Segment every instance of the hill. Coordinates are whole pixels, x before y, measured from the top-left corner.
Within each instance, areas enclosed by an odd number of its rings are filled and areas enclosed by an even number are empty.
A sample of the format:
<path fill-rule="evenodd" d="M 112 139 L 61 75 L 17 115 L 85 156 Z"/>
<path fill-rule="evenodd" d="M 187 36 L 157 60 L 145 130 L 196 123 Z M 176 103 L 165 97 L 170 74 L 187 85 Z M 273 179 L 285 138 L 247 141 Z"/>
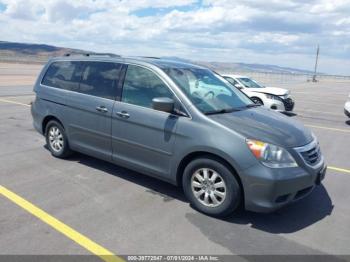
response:
<path fill-rule="evenodd" d="M 207 67 L 220 72 L 228 71 L 251 72 L 257 72 L 274 73 L 279 74 L 277 73 L 290 74 L 313 74 L 313 72 L 309 70 L 299 69 L 287 67 L 283 67 L 275 65 L 263 64 L 238 63 L 232 62 L 214 62 L 200 61 L 184 59 L 177 57 L 173 57 L 163 57 L 161 58 L 178 61 L 180 62 L 191 63 Z"/>
<path fill-rule="evenodd" d="M 54 46 L 42 44 L 17 43 L 16 43 L 0 41 L 0 62 L 13 62 L 36 63 L 44 63 L 50 58 L 63 55 L 67 53 L 76 54 L 88 53 L 88 51 L 81 50 Z"/>
<path fill-rule="evenodd" d="M 67 53 L 76 54 L 95 53 L 84 50 L 74 49 L 49 45 L 41 44 L 20 43 L 0 41 L 0 62 L 11 62 L 34 63 L 45 63 L 50 57 L 61 56 Z M 228 71 L 249 72 L 262 72 L 273 73 L 296 74 L 311 74 L 314 72 L 307 70 L 277 66 L 278 65 L 257 64 L 226 62 L 213 62 L 190 60 L 172 56 L 168 56 L 166 57 L 161 57 L 164 59 L 180 61 L 188 63 L 192 63 L 204 66 L 220 72 Z"/>

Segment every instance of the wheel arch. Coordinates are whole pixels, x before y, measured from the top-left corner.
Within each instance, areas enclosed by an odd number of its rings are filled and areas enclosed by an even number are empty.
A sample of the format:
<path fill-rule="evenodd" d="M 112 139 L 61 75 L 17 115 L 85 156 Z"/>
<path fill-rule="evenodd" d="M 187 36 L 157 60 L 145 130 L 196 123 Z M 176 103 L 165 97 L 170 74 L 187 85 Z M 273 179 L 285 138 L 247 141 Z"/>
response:
<path fill-rule="evenodd" d="M 56 122 L 60 123 L 64 130 L 64 125 L 62 123 L 62 121 L 61 121 L 56 117 L 52 115 L 49 115 L 45 116 L 45 117 L 42 122 L 42 132 L 45 136 L 46 127 L 49 122 L 53 120 L 58 121 Z"/>
<path fill-rule="evenodd" d="M 259 96 L 261 95 L 257 95 L 255 94 L 251 96 L 250 99 L 253 100 L 254 98 L 260 100 L 263 106 L 266 102 L 262 97 Z"/>
<path fill-rule="evenodd" d="M 213 153 L 205 151 L 195 151 L 197 152 L 192 152 L 186 155 L 180 162 L 177 168 L 176 177 L 176 184 L 181 187 L 182 187 L 182 179 L 184 171 L 186 167 L 189 163 L 195 159 L 200 158 L 207 158 L 212 159 L 219 162 L 223 164 L 231 171 L 232 175 L 236 178 L 239 185 L 241 189 L 242 197 L 242 203 L 244 203 L 244 189 L 241 178 L 240 177 L 238 173 L 236 168 L 226 159 L 223 157 Z"/>

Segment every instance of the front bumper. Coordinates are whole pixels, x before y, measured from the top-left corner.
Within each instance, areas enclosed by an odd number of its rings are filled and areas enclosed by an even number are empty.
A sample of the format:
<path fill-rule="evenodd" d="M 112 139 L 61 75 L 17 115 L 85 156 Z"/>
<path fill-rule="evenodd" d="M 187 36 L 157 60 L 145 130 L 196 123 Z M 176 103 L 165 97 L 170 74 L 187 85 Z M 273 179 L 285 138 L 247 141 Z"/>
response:
<path fill-rule="evenodd" d="M 317 168 L 311 171 L 302 167 L 275 169 L 268 168 L 260 164 L 258 164 L 246 170 L 244 175 L 242 177 L 242 181 L 244 189 L 245 201 L 245 208 L 251 211 L 267 213 L 272 212 L 286 205 L 303 198 L 312 192 L 316 185 L 319 185 L 325 176 L 327 168 L 322 158 L 322 161 Z"/>
<path fill-rule="evenodd" d="M 268 103 L 267 101 L 265 105 L 265 106 L 269 108 L 280 112 L 284 112 L 293 111 L 295 104 L 294 100 L 290 99 L 292 98 L 282 99 L 282 98 L 279 100 L 269 99 Z"/>
<path fill-rule="evenodd" d="M 292 111 L 294 108 L 295 104 L 294 100 L 290 98 L 285 98 L 287 99 L 283 99 L 283 103 L 285 108 L 285 111 Z"/>
<path fill-rule="evenodd" d="M 349 117 L 350 119 L 350 112 L 345 109 L 344 110 L 345 115 Z"/>
<path fill-rule="evenodd" d="M 345 105 L 344 110 L 344 114 L 349 117 L 350 117 L 350 102 L 347 102 Z"/>

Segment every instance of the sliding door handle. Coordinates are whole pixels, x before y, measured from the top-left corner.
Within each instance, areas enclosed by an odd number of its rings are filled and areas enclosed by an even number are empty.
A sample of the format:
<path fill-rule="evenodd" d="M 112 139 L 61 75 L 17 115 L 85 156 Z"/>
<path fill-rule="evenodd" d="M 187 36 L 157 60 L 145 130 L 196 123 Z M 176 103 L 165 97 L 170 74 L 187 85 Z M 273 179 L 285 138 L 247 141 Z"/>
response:
<path fill-rule="evenodd" d="M 105 113 L 109 111 L 108 110 L 105 106 L 100 106 L 96 107 L 96 109 L 97 111 Z"/>

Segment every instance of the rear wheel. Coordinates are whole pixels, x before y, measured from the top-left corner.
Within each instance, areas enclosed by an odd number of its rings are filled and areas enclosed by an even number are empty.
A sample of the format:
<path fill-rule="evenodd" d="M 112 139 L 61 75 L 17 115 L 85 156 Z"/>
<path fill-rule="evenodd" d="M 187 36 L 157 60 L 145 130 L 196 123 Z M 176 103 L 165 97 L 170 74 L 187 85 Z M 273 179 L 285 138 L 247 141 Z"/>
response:
<path fill-rule="evenodd" d="M 58 121 L 52 120 L 46 126 L 45 134 L 47 146 L 53 156 L 60 158 L 64 158 L 69 156 L 72 152 L 69 147 L 67 136 L 66 136 L 64 128 L 62 126 Z"/>
<path fill-rule="evenodd" d="M 184 172 L 183 179 L 183 188 L 186 196 L 193 207 L 201 212 L 212 216 L 219 217 L 226 216 L 234 212 L 241 202 L 241 189 L 235 177 L 229 169 L 222 163 L 216 160 L 208 158 L 198 158 L 189 163 Z"/>

